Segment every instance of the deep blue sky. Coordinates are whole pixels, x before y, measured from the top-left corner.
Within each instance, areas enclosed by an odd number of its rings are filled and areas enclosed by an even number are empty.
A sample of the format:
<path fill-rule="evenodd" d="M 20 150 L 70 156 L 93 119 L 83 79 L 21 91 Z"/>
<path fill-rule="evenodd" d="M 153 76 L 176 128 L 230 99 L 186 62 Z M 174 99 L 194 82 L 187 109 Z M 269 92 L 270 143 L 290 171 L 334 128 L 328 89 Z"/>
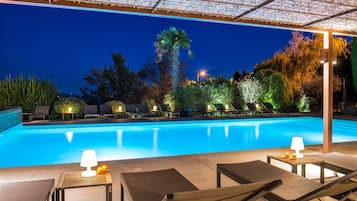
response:
<path fill-rule="evenodd" d="M 202 68 L 207 69 L 210 76 L 224 75 L 231 76 L 235 70 L 246 69 L 252 71 L 255 64 L 271 57 L 275 52 L 284 48 L 291 37 L 291 31 L 224 24 L 173 19 L 88 11 L 0 4 L 0 80 L 9 74 L 16 75 L 21 73 L 25 75 L 33 75 L 41 79 L 51 80 L 57 85 L 61 92 L 74 93 L 79 94 L 79 88 L 87 86 L 83 78 L 93 67 L 100 68 L 113 63 L 111 57 L 111 52 L 119 52 L 123 54 L 130 69 L 137 71 L 149 59 L 155 56 L 154 42 L 158 33 L 172 26 L 185 30 L 192 41 L 191 47 L 195 57 L 189 60 L 185 52 L 181 52 L 181 59 L 189 62 L 188 77 L 194 80 L 197 71 Z"/>

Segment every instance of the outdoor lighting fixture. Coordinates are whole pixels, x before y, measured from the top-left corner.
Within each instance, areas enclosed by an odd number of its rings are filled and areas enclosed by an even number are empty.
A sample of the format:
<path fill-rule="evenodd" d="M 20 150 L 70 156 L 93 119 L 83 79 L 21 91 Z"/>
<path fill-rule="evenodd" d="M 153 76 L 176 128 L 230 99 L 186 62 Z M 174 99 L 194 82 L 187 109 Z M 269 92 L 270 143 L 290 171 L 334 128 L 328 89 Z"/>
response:
<path fill-rule="evenodd" d="M 155 104 L 153 107 L 153 111 L 157 111 L 157 106 Z"/>
<path fill-rule="evenodd" d="M 259 104 L 256 104 L 255 107 L 258 108 L 259 108 Z"/>
<path fill-rule="evenodd" d="M 321 49 L 320 52 L 320 63 L 328 63 L 329 61 L 329 49 Z M 337 63 L 337 56 L 335 52 L 332 52 L 332 63 L 335 64 Z"/>
<path fill-rule="evenodd" d="M 122 112 L 123 111 L 122 106 L 119 106 L 118 109 L 119 112 Z"/>
<path fill-rule="evenodd" d="M 88 168 L 84 171 L 82 171 L 81 176 L 84 177 L 91 177 L 96 176 L 96 172 L 95 170 L 91 170 L 91 167 L 97 166 L 98 163 L 97 162 L 95 150 L 84 150 L 82 153 L 82 155 L 80 165 L 81 167 L 85 167 Z"/>
<path fill-rule="evenodd" d="M 228 110 L 229 108 L 228 104 L 225 105 L 225 110 Z"/>
<path fill-rule="evenodd" d="M 197 82 L 200 82 L 200 78 L 205 77 L 207 75 L 207 71 L 205 70 L 201 70 L 197 72 Z"/>
<path fill-rule="evenodd" d="M 296 150 L 296 158 L 303 158 L 303 154 L 300 153 L 300 150 L 304 150 L 304 146 L 303 139 L 302 137 L 294 137 L 292 138 L 291 147 L 289 147 L 293 150 Z"/>
<path fill-rule="evenodd" d="M 211 111 L 211 106 L 209 105 L 207 105 L 207 110 L 210 111 Z"/>
<path fill-rule="evenodd" d="M 71 113 L 72 113 L 72 107 L 68 107 L 68 112 Z"/>

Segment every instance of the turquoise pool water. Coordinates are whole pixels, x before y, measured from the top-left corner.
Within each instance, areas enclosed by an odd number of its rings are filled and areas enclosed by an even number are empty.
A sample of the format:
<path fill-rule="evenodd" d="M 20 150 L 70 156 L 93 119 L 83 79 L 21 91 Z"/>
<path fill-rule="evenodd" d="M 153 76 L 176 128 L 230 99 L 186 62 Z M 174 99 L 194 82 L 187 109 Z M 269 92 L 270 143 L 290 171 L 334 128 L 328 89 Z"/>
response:
<path fill-rule="evenodd" d="M 288 147 L 293 136 L 303 136 L 305 145 L 322 144 L 322 119 L 310 117 L 296 117 L 294 118 L 272 118 L 250 119 L 222 120 L 183 121 L 161 122 L 117 123 L 94 124 L 49 125 L 41 126 L 16 126 L 0 134 L 0 167 L 8 167 L 42 165 L 69 163 L 76 163 L 80 161 L 81 152 L 85 149 L 96 149 L 98 161 L 153 157 L 205 153 L 269 148 Z M 357 141 L 357 121 L 333 120 L 333 142 Z"/>

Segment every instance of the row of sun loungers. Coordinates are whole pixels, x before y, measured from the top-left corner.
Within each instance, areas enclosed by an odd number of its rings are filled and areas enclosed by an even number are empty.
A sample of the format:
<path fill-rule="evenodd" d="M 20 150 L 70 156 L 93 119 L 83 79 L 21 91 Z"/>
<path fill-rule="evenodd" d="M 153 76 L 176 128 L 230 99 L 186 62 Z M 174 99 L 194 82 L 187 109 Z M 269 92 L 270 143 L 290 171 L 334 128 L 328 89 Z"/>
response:
<path fill-rule="evenodd" d="M 127 104 L 123 107 L 122 111 L 113 112 L 111 106 L 103 104 L 98 107 L 97 105 L 84 105 L 84 119 L 90 118 L 94 118 L 98 119 L 101 117 L 115 117 L 120 114 L 122 116 L 126 115 L 136 117 L 164 115 L 171 116 L 176 116 L 183 112 L 182 110 L 178 109 L 172 112 L 168 104 L 162 104 L 155 110 L 149 107 L 145 104 Z M 245 110 L 241 105 L 237 103 L 233 103 L 228 107 L 219 103 L 214 104 L 215 109 L 206 108 L 208 107 L 202 104 L 198 104 L 193 107 L 192 111 L 185 111 L 189 113 L 199 114 L 203 116 L 206 115 L 220 114 L 221 116 L 225 115 L 246 113 L 255 114 L 256 112 L 273 113 L 273 106 L 269 103 L 263 103 L 263 110 L 258 111 L 254 103 L 248 103 L 247 106 L 248 110 Z M 34 111 L 31 115 L 31 119 L 40 119 L 45 120 L 46 118 L 50 119 L 50 106 L 37 106 Z"/>
<path fill-rule="evenodd" d="M 222 200 L 233 201 L 254 201 L 263 197 L 268 200 L 273 201 L 307 201 L 322 197 L 329 196 L 339 200 L 349 200 L 348 197 L 357 190 L 357 157 L 338 153 L 329 153 L 325 154 L 311 155 L 320 158 L 324 160 L 323 167 L 345 173 L 345 176 L 340 177 L 327 184 L 321 184 L 298 175 L 284 170 L 259 160 L 239 163 L 224 164 L 217 164 L 217 188 L 200 190 L 179 172 L 174 168 L 151 171 L 120 173 L 120 197 L 121 201 L 128 197 L 133 201 L 214 201 Z M 54 179 L 17 182 L 0 182 L 0 200 L 13 201 L 47 201 L 55 199 L 54 193 Z M 240 184 L 227 187 L 221 187 L 221 173 Z"/>
<path fill-rule="evenodd" d="M 168 200 L 172 201 L 185 200 L 209 201 L 218 200 L 229 200 L 233 201 L 248 200 L 256 200 L 264 196 L 267 199 L 271 201 L 307 201 L 326 196 L 329 196 L 339 200 L 346 200 L 351 193 L 357 190 L 357 158 L 352 156 L 336 153 L 313 155 L 325 160 L 323 166 L 346 173 L 346 175 L 335 180 L 327 184 L 321 184 L 298 175 L 284 170 L 259 160 L 241 163 L 225 164 L 217 164 L 217 189 L 200 190 L 175 169 L 169 169 L 141 172 L 121 173 L 121 201 L 126 197 L 134 201 L 146 200 L 151 201 Z M 221 188 L 221 174 L 223 174 L 242 185 Z M 128 195 L 123 195 L 128 192 Z"/>

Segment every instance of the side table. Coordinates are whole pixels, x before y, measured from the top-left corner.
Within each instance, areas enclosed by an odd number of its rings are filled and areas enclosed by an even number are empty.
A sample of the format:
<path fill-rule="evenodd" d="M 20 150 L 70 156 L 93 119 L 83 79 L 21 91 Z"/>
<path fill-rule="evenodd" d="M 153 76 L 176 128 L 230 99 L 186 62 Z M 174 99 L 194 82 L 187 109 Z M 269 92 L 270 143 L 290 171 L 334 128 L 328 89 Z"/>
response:
<path fill-rule="evenodd" d="M 270 164 L 271 164 L 271 159 L 272 159 L 288 164 L 292 167 L 292 172 L 296 174 L 297 174 L 297 166 L 300 165 L 301 165 L 301 173 L 304 178 L 306 175 L 306 164 L 314 164 L 320 166 L 320 171 L 322 171 L 321 165 L 323 162 L 323 160 L 318 158 L 309 156 L 305 156 L 302 158 L 293 159 L 285 158 L 285 156 L 279 155 L 268 155 L 267 158 L 267 163 Z"/>
<path fill-rule="evenodd" d="M 106 201 L 112 201 L 112 183 L 111 174 L 109 173 L 93 176 L 95 177 L 83 177 L 81 176 L 81 172 L 65 172 L 60 175 L 58 182 L 56 186 L 56 201 L 65 201 L 65 189 L 76 188 L 88 187 L 99 186 L 105 186 L 106 192 Z"/>

